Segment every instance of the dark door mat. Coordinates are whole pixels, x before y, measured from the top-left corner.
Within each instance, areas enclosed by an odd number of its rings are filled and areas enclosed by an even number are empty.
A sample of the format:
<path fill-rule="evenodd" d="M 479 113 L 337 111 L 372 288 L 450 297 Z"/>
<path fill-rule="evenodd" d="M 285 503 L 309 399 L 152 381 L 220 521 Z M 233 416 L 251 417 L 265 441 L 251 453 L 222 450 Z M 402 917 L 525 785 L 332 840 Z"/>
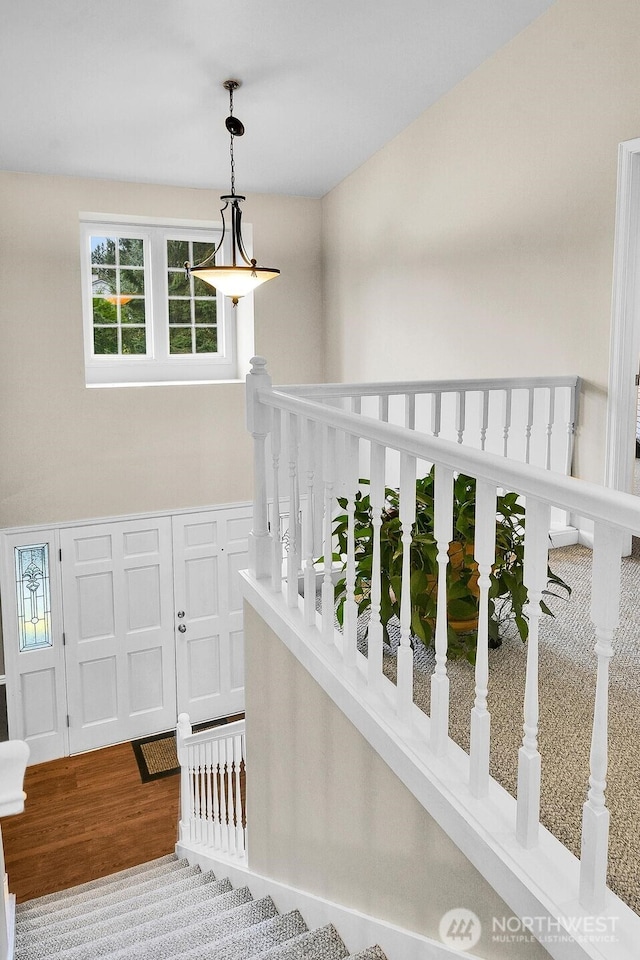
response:
<path fill-rule="evenodd" d="M 132 741 L 132 747 L 143 784 L 157 779 L 178 774 L 180 770 L 177 754 L 175 731 L 168 731 L 162 733 Z M 234 715 L 198 724 L 193 727 L 194 732 L 200 730 L 218 726 L 244 719 L 244 712 Z"/>

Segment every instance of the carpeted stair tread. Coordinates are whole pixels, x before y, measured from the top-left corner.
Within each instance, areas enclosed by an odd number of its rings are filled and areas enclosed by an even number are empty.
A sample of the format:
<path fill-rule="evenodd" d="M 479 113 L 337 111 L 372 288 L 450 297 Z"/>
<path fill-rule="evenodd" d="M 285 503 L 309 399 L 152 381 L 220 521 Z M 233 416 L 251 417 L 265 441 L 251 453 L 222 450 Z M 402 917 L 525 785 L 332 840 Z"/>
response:
<path fill-rule="evenodd" d="M 217 942 L 229 937 L 235 932 L 259 923 L 276 915 L 277 911 L 271 897 L 267 897 L 256 901 L 248 901 L 218 917 L 198 921 L 192 925 L 175 929 L 168 933 L 143 942 L 138 942 L 108 955 L 108 960 L 182 960 L 183 953 L 208 946 L 211 952 Z M 63 953 L 57 960 L 70 960 Z M 93 960 L 93 955 L 87 954 L 87 960 Z"/>
<path fill-rule="evenodd" d="M 220 941 L 179 954 L 179 960 L 251 960 L 256 954 L 269 950 L 290 940 L 309 930 L 298 909 L 283 915 L 277 914 L 273 917 L 234 933 Z"/>
<path fill-rule="evenodd" d="M 55 909 L 58 914 L 64 916 L 70 915 L 76 909 L 80 912 L 87 909 L 86 905 L 97 901 L 110 902 L 109 898 L 119 898 L 125 889 L 130 896 L 144 893 L 154 889 L 159 889 L 179 877 L 192 876 L 201 872 L 198 866 L 191 867 L 185 859 L 130 877 L 123 877 L 116 873 L 111 881 L 79 893 L 72 893 Z M 31 909 L 21 911 L 16 919 L 17 926 L 37 916 L 46 915 L 52 907 L 50 903 L 34 905 Z"/>
<path fill-rule="evenodd" d="M 175 854 L 169 854 L 163 857 L 134 866 L 60 891 L 53 892 L 17 905 L 16 910 L 17 914 L 29 912 L 35 907 L 53 904 L 62 899 L 66 900 L 75 895 L 84 893 L 110 883 L 117 879 L 131 879 L 136 876 L 167 867 L 172 864 L 186 864 L 186 860 L 179 861 Z"/>
<path fill-rule="evenodd" d="M 16 960 L 46 960 L 50 957 L 58 956 L 61 951 L 86 944 L 88 936 L 95 940 L 121 932 L 125 923 L 128 930 L 157 919 L 162 910 L 166 914 L 200 904 L 231 891 L 231 884 L 228 879 L 216 880 L 212 871 L 201 875 L 202 882 L 199 887 L 184 890 L 178 894 L 170 890 L 163 900 L 154 899 L 154 894 L 149 894 L 144 905 L 137 904 L 137 898 L 114 905 L 106 911 L 102 910 L 82 916 L 83 923 L 79 926 L 77 919 L 59 924 L 54 923 L 22 933 L 15 955 Z"/>
<path fill-rule="evenodd" d="M 252 899 L 249 889 L 244 887 L 220 895 L 212 900 L 175 911 L 161 906 L 154 919 L 132 927 L 123 924 L 117 925 L 115 931 L 98 938 L 92 938 L 89 930 L 87 940 L 81 945 L 60 951 L 55 957 L 60 960 L 94 960 L 124 956 L 129 957 L 142 957 L 149 946 L 156 950 L 155 945 L 167 938 L 174 938 L 173 952 L 177 954 L 176 943 L 180 943 L 182 952 L 189 948 L 188 937 L 195 931 L 213 927 L 227 919 L 229 915 L 251 903 Z M 195 939 L 193 946 L 197 945 L 201 940 Z"/>
<path fill-rule="evenodd" d="M 355 954 L 350 954 L 348 960 L 388 960 L 382 949 L 377 945 L 362 950 Z"/>
<path fill-rule="evenodd" d="M 82 911 L 74 911 L 67 914 L 61 909 L 44 916 L 31 917 L 22 921 L 19 928 L 24 935 L 43 930 L 44 923 L 49 936 L 62 934 L 78 928 L 78 918 L 81 918 L 83 926 L 111 918 L 123 917 L 130 912 L 150 906 L 156 906 L 163 902 L 171 905 L 176 898 L 197 890 L 215 880 L 213 872 L 202 873 L 197 872 L 168 884 L 154 888 L 143 893 L 137 893 L 132 887 L 132 895 L 128 897 L 128 891 L 120 891 L 120 896 L 86 902 Z"/>
<path fill-rule="evenodd" d="M 256 955 L 252 960 L 343 960 L 348 957 L 348 950 L 332 923 L 303 934 L 282 945 Z"/>

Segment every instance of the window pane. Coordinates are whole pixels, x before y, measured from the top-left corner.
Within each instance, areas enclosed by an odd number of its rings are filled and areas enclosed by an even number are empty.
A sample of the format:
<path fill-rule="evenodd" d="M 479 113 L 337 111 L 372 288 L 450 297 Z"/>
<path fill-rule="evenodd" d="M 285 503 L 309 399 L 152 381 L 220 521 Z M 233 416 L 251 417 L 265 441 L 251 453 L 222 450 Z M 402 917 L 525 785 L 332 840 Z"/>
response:
<path fill-rule="evenodd" d="M 168 271 L 168 288 L 170 296 L 190 296 L 190 283 L 183 270 L 179 271 Z"/>
<path fill-rule="evenodd" d="M 115 305 L 104 298 L 93 297 L 93 324 L 117 323 L 117 309 Z"/>
<path fill-rule="evenodd" d="M 119 240 L 119 257 L 121 265 L 144 266 L 143 247 L 143 239 L 137 239 L 120 237 Z"/>
<path fill-rule="evenodd" d="M 195 331 L 196 353 L 213 353 L 217 352 L 217 329 L 214 327 L 197 327 Z"/>
<path fill-rule="evenodd" d="M 193 352 L 191 334 L 191 327 L 182 329 L 180 328 L 171 328 L 169 332 L 170 334 L 170 354 L 189 354 Z"/>
<path fill-rule="evenodd" d="M 115 238 L 107 237 L 91 237 L 91 260 L 92 264 L 110 264 L 114 265 L 116 262 L 116 242 Z"/>
<path fill-rule="evenodd" d="M 117 327 L 111 328 L 104 328 L 96 327 L 94 330 L 94 353 L 97 355 L 118 354 Z"/>
<path fill-rule="evenodd" d="M 176 323 L 181 324 L 191 324 L 191 315 L 190 300 L 175 300 L 169 299 L 169 322 L 172 324 Z"/>
<path fill-rule="evenodd" d="M 120 270 L 120 289 L 121 293 L 144 294 L 144 271 L 135 269 Z"/>
<path fill-rule="evenodd" d="M 105 267 L 94 267 L 92 271 L 92 291 L 94 295 L 103 294 L 101 295 L 116 294 L 116 280 L 117 272 L 115 268 Z"/>
<path fill-rule="evenodd" d="M 167 259 L 169 267 L 177 267 L 184 268 L 184 263 L 189 260 L 189 254 L 188 241 L 176 240 L 167 240 Z"/>
<path fill-rule="evenodd" d="M 195 324 L 201 323 L 211 325 L 216 324 L 217 314 L 217 303 L 215 298 L 205 300 L 195 300 Z"/>
<path fill-rule="evenodd" d="M 213 252 L 215 248 L 215 244 L 211 242 L 193 242 L 193 263 L 201 263 L 207 259 Z"/>
<path fill-rule="evenodd" d="M 145 320 L 145 300 L 134 298 L 121 306 L 121 323 L 126 324 L 132 323 L 139 324 L 144 324 Z"/>
<path fill-rule="evenodd" d="M 216 293 L 216 289 L 209 284 L 204 282 L 200 278 L 194 277 L 194 295 L 200 297 L 214 297 Z"/>
<path fill-rule="evenodd" d="M 132 328 L 127 327 L 122 330 L 122 354 L 127 355 L 134 354 L 138 355 L 146 353 L 146 340 L 144 327 Z"/>
<path fill-rule="evenodd" d="M 16 598 L 17 603 L 19 652 L 54 646 L 51 625 L 51 606 L 48 543 L 15 548 Z"/>

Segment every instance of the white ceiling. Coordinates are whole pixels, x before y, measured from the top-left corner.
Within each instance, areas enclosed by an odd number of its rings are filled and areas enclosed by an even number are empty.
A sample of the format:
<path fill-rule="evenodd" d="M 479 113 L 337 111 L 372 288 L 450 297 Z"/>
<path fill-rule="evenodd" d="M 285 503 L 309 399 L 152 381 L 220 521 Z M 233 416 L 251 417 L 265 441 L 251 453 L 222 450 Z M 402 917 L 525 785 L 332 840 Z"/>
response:
<path fill-rule="evenodd" d="M 551 5 L 549 0 L 224 0 L 0 0 L 0 169 L 229 189 L 229 138 L 223 123 L 228 111 L 228 95 L 221 84 L 228 77 L 240 78 L 244 84 L 235 96 L 235 113 L 247 127 L 245 137 L 235 141 L 237 191 L 321 196 L 410 123 L 418 115 Z"/>

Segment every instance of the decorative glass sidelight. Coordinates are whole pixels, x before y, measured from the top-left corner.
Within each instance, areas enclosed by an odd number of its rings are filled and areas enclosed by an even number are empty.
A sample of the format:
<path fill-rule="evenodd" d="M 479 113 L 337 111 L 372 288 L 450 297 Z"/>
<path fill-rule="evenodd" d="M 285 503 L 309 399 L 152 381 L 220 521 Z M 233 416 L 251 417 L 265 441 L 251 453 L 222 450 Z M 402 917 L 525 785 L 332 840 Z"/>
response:
<path fill-rule="evenodd" d="M 53 646 L 53 640 L 51 624 L 51 601 L 49 563 L 49 544 L 43 544 L 15 547 L 16 588 L 19 651 L 23 652 Z"/>

